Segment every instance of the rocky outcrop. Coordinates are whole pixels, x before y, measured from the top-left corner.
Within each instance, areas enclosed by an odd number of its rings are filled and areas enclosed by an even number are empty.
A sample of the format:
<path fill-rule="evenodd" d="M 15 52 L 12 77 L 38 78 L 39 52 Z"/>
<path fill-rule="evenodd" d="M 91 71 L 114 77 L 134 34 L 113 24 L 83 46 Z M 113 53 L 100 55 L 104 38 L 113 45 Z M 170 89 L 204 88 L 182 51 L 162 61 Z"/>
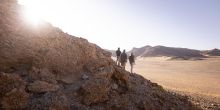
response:
<path fill-rule="evenodd" d="M 110 54 L 94 44 L 89 43 L 88 41 L 82 38 L 75 37 L 62 32 L 59 28 L 55 28 L 48 24 L 41 25 L 38 27 L 32 27 L 24 23 L 19 14 L 20 6 L 13 0 L 1 0 L 0 3 L 0 80 L 0 109 L 11 110 L 19 109 L 28 110 L 191 110 L 198 109 L 188 101 L 186 97 L 169 93 L 160 86 L 155 83 L 153 83 L 136 74 L 132 75 L 116 65 L 112 60 Z"/>

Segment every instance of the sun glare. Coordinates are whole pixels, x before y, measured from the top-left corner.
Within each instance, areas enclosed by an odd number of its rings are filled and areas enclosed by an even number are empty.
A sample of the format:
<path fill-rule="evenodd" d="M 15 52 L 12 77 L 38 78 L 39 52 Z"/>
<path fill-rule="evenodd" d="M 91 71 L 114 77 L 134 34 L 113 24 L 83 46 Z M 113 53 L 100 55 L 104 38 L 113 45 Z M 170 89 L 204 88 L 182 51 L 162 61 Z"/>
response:
<path fill-rule="evenodd" d="M 59 24 L 64 24 L 63 22 L 67 23 L 66 22 L 68 18 L 73 17 L 73 14 L 68 14 L 73 12 L 71 8 L 76 6 L 72 6 L 69 4 L 71 4 L 75 1 L 71 1 L 53 0 L 17 0 L 20 2 L 18 3 L 22 5 L 25 7 L 24 12 L 24 17 L 26 20 L 28 22 L 34 25 L 38 25 L 44 21 L 48 22 L 54 25 Z M 70 17 L 65 17 L 68 15 Z"/>
<path fill-rule="evenodd" d="M 38 7 L 40 6 L 39 3 L 38 3 L 35 1 L 30 1 L 20 0 L 19 3 L 25 6 L 23 10 L 23 14 L 25 21 L 26 21 L 31 24 L 37 26 L 35 25 L 40 25 L 44 20 L 43 13 L 44 13 L 41 8 L 42 7 Z"/>
<path fill-rule="evenodd" d="M 35 10 L 25 9 L 24 12 L 24 16 L 27 22 L 28 22 L 34 25 L 40 25 L 38 24 L 42 23 L 43 19 L 40 15 L 40 12 L 39 12 Z"/>

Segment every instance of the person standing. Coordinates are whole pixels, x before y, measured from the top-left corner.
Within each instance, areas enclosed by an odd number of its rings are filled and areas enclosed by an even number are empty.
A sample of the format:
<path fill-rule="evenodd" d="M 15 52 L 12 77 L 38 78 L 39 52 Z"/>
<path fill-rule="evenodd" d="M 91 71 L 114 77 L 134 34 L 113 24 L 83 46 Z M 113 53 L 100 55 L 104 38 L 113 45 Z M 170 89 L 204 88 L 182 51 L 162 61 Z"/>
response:
<path fill-rule="evenodd" d="M 121 52 L 119 47 L 117 51 L 116 50 L 116 54 L 117 60 L 116 58 L 116 63 L 119 67 L 120 63 L 120 60 Z"/>
<path fill-rule="evenodd" d="M 124 70 L 127 62 L 127 55 L 125 50 L 123 50 L 123 52 L 120 57 L 121 66 L 122 66 Z"/>
<path fill-rule="evenodd" d="M 135 59 L 133 53 L 131 53 L 131 55 L 129 57 L 129 61 L 131 68 L 130 72 L 131 71 L 132 74 L 133 72 L 133 67 L 135 63 Z"/>

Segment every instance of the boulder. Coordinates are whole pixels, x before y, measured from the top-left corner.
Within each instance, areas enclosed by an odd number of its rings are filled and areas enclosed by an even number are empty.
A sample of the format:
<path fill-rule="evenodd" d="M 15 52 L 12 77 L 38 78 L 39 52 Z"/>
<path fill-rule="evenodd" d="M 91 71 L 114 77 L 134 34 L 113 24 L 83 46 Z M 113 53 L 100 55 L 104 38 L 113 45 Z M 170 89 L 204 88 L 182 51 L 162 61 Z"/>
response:
<path fill-rule="evenodd" d="M 56 84 L 57 82 L 54 74 L 53 74 L 47 69 L 46 68 L 40 69 L 33 67 L 32 67 L 31 71 L 30 69 L 28 76 L 29 74 L 29 79 L 32 81 L 41 80 L 39 81 L 44 81 L 48 83 Z"/>
<path fill-rule="evenodd" d="M 110 89 L 110 84 L 109 80 L 107 80 L 103 78 L 93 78 L 85 82 L 85 84 L 83 84 L 80 90 L 82 102 L 87 105 L 95 104 L 97 103 L 101 103 L 106 101 L 110 98 L 108 97 Z"/>
<path fill-rule="evenodd" d="M 35 93 L 42 93 L 47 92 L 56 91 L 60 88 L 59 87 L 58 85 L 48 83 L 44 81 L 42 81 L 36 80 L 38 81 L 34 81 L 34 82 L 29 84 L 27 87 L 28 91 Z"/>

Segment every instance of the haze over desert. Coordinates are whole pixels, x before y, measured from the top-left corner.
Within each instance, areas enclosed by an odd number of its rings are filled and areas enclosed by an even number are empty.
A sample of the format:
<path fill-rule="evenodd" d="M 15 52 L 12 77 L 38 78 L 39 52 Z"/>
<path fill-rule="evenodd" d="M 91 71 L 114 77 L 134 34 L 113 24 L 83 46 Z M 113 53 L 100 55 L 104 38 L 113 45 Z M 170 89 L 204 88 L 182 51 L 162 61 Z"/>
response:
<path fill-rule="evenodd" d="M 189 61 L 191 60 L 171 60 L 170 61 L 168 57 L 149 57 L 145 58 L 141 58 L 136 60 L 136 64 L 134 67 L 134 71 L 139 74 L 143 76 L 147 79 L 149 79 L 154 82 L 156 82 L 162 85 L 166 88 L 172 90 L 188 92 L 193 94 L 197 94 L 214 97 L 220 99 L 220 67 L 219 69 L 220 61 L 220 57 L 216 57 L 206 58 L 203 60 Z M 128 63 L 127 65 L 127 69 L 129 72 L 130 67 Z"/>

